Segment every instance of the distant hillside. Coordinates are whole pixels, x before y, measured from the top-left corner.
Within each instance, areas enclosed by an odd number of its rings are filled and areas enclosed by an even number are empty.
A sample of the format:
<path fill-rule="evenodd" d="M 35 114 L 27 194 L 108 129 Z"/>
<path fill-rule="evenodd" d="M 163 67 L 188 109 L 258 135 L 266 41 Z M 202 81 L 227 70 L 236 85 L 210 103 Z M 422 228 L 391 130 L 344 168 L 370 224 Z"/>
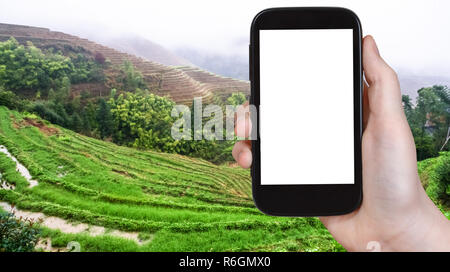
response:
<path fill-rule="evenodd" d="M 214 73 L 229 77 L 245 80 L 249 80 L 249 68 L 248 57 L 243 57 L 235 55 L 229 56 L 214 54 L 207 53 L 192 49 L 183 48 L 175 51 L 177 55 L 178 55 L 188 60 L 197 66 Z"/>
<path fill-rule="evenodd" d="M 220 75 L 241 79 L 248 79 L 248 57 L 243 57 L 214 54 L 205 54 L 197 50 L 182 48 L 175 51 L 176 54 L 188 60 L 194 64 L 202 68 Z M 405 70 L 397 70 L 402 93 L 409 95 L 414 102 L 418 95 L 417 91 L 421 88 L 426 87 L 430 87 L 434 85 L 446 85 L 450 87 L 450 75 L 446 76 L 442 76 L 417 75 Z"/>
<path fill-rule="evenodd" d="M 119 51 L 134 55 L 148 60 L 160 63 L 165 65 L 176 66 L 194 66 L 192 63 L 185 59 L 174 54 L 160 45 L 153 42 L 142 37 L 135 35 L 123 35 L 114 37 L 108 36 L 109 37 L 96 36 L 88 37 L 94 41 L 110 47 Z"/>
<path fill-rule="evenodd" d="M 44 49 L 52 48 L 64 52 L 66 50 L 73 50 L 82 51 L 86 54 L 94 55 L 100 53 L 113 64 L 106 73 L 115 73 L 114 69 L 120 65 L 126 60 L 130 61 L 138 70 L 142 72 L 144 79 L 153 92 L 162 96 L 168 95 L 178 103 L 190 103 L 194 97 L 203 97 L 204 101 L 211 101 L 213 93 L 222 94 L 227 94 L 238 91 L 249 94 L 250 88 L 248 82 L 219 76 L 201 70 L 197 68 L 189 68 L 203 74 L 202 81 L 197 80 L 190 76 L 181 69 L 175 67 L 164 65 L 154 61 L 150 61 L 134 55 L 121 52 L 106 46 L 75 36 L 60 32 L 52 31 L 46 28 L 42 28 L 26 26 L 6 24 L 0 24 L 0 41 L 4 41 L 8 39 L 12 36 L 19 42 L 24 44 L 29 40 L 37 47 Z M 87 90 L 96 95 L 103 95 L 108 94 L 110 87 L 106 84 L 96 83 L 94 84 L 82 84 L 79 86 L 75 85 L 71 86 L 74 91 L 81 90 Z"/>
<path fill-rule="evenodd" d="M 450 87 L 450 77 L 440 76 L 422 76 L 404 72 L 401 71 L 397 73 L 399 78 L 401 89 L 403 94 L 406 94 L 410 96 L 413 102 L 415 102 L 415 100 L 418 95 L 417 91 L 421 88 L 426 87 L 430 87 L 434 85 L 445 85 Z"/>

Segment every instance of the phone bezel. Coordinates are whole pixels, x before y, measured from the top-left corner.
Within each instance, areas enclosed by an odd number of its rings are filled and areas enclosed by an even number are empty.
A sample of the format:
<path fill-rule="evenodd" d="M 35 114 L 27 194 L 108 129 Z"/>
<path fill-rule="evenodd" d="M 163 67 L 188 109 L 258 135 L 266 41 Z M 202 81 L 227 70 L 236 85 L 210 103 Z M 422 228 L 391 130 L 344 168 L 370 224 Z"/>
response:
<path fill-rule="evenodd" d="M 251 26 L 250 49 L 250 70 L 251 92 L 250 103 L 254 105 L 258 114 L 256 120 L 259 125 L 259 105 L 260 101 L 259 70 L 259 30 L 274 29 L 353 29 L 353 50 L 354 84 L 354 151 L 355 163 L 354 168 L 355 184 L 303 185 L 261 185 L 260 153 L 260 138 L 259 131 L 257 131 L 257 140 L 252 141 L 253 160 L 251 169 L 253 197 L 256 207 L 265 214 L 277 216 L 324 216 L 345 214 L 353 211 L 358 208 L 362 200 L 362 169 L 361 150 L 362 128 L 362 94 L 363 86 L 362 63 L 362 33 L 360 21 L 354 12 L 344 8 L 326 7 L 304 7 L 300 8 L 274 8 L 263 10 L 255 16 Z"/>

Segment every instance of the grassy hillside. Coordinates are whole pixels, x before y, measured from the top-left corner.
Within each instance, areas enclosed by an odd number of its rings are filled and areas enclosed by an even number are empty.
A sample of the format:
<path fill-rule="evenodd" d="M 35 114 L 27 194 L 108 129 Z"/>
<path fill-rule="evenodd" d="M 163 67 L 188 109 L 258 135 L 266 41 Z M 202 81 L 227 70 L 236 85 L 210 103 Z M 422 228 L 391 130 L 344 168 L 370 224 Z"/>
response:
<path fill-rule="evenodd" d="M 251 197 L 251 184 L 249 171 L 235 167 L 215 165 L 205 161 L 178 155 L 136 150 L 89 138 L 47 123 L 31 115 L 24 115 L 0 106 L 0 145 L 5 146 L 14 157 L 27 168 L 39 185 L 30 188 L 27 180 L 15 171 L 15 163 L 6 155 L 0 152 L 0 171 L 3 180 L 15 185 L 15 190 L 0 189 L 0 201 L 14 203 L 19 210 L 39 212 L 74 222 L 104 227 L 109 230 L 139 233 L 142 243 L 106 234 L 92 236 L 88 232 L 72 234 L 45 227 L 43 235 L 51 238 L 53 246 L 64 247 L 71 241 L 80 242 L 82 251 L 250 251 L 257 250 L 282 251 L 333 251 L 342 249 L 316 218 L 276 218 L 263 215 L 254 207 Z"/>

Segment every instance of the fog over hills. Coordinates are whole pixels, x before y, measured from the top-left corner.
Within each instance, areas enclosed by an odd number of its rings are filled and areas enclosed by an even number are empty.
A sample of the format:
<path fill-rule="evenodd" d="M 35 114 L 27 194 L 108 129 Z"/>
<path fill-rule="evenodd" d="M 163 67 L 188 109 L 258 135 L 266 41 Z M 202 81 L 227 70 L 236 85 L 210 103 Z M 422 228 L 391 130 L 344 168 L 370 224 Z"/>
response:
<path fill-rule="evenodd" d="M 247 1 L 234 0 L 222 1 L 210 1 L 206 0 L 190 1 L 175 0 L 167 1 L 141 1 L 137 0 L 119 1 L 106 1 L 70 0 L 66 1 L 46 0 L 37 1 L 27 0 L 8 1 L 0 0 L 7 9 L 0 9 L 0 18 L 3 23 L 39 26 L 89 39 L 138 56 L 167 65 L 185 65 L 189 63 L 215 73 L 241 79 L 248 79 L 248 49 L 250 24 L 254 16 L 262 9 L 279 6 L 341 6 L 353 10 L 361 20 L 364 35 L 370 34 L 374 37 L 383 56 L 398 72 L 403 93 L 416 97 L 418 88 L 435 84 L 450 85 L 450 52 L 447 47 L 450 42 L 450 35 L 444 35 L 450 27 L 448 12 L 450 8 L 450 1 L 442 0 L 427 1 L 423 0 L 380 0 L 376 1 L 346 0 L 281 0 Z"/>
<path fill-rule="evenodd" d="M 100 35 L 91 33 L 86 35 L 89 39 L 101 44 L 108 46 L 119 51 L 134 55 L 152 61 L 166 65 L 185 66 L 194 66 L 191 62 L 176 55 L 162 46 L 143 37 L 134 34 L 108 35 Z"/>
<path fill-rule="evenodd" d="M 177 55 L 179 55 L 195 64 L 195 65 L 207 70 L 221 75 L 241 79 L 248 80 L 248 58 L 234 55 L 230 56 L 217 54 L 203 53 L 199 50 L 191 49 L 179 49 L 175 51 Z M 430 87 L 434 85 L 445 85 L 450 87 L 450 75 L 447 76 L 443 75 L 425 75 L 405 69 L 397 69 L 398 76 L 400 83 L 402 93 L 410 96 L 414 103 L 418 95 L 417 91 L 421 88 L 426 87 Z"/>
<path fill-rule="evenodd" d="M 80 28 L 77 34 L 96 42 L 106 45 L 119 51 L 137 56 L 152 61 L 166 65 L 177 66 L 194 66 L 222 76 L 243 80 L 248 80 L 248 55 L 232 54 L 225 54 L 218 51 L 206 51 L 202 49 L 187 46 L 179 47 L 170 50 L 154 41 L 146 38 L 137 34 L 125 33 L 116 33 L 112 35 L 108 29 L 100 27 L 96 31 Z M 417 95 L 417 90 L 423 87 L 429 87 L 433 85 L 445 85 L 450 86 L 450 75 L 441 72 L 434 75 L 429 73 L 425 74 L 414 71 L 406 68 L 397 69 L 402 92 L 410 96 L 415 103 Z"/>
<path fill-rule="evenodd" d="M 220 75 L 234 78 L 244 80 L 249 80 L 249 68 L 248 59 L 239 55 L 224 55 L 217 53 L 216 54 L 202 51 L 191 48 L 180 48 L 175 50 L 176 54 L 188 60 L 197 66 L 209 71 Z"/>
<path fill-rule="evenodd" d="M 413 102 L 415 102 L 415 100 L 418 95 L 417 90 L 423 87 L 430 87 L 434 85 L 444 85 L 450 87 L 450 76 L 440 76 L 420 75 L 402 70 L 398 72 L 398 76 L 400 83 L 402 94 L 406 94 L 410 96 Z"/>

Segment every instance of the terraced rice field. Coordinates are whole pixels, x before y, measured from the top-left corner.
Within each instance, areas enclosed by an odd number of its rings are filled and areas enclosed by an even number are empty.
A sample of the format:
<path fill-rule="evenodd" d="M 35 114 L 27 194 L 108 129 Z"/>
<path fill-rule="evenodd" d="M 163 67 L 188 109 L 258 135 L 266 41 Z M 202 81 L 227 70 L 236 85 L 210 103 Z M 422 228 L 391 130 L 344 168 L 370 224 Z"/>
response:
<path fill-rule="evenodd" d="M 39 120 L 32 116 L 27 116 L 0 106 L 0 144 L 29 171 L 31 176 L 38 184 L 32 187 L 24 176 L 16 170 L 16 162 L 0 151 L 0 166 L 1 180 L 10 185 L 12 189 L 0 189 L 0 201 L 5 205 L 14 204 L 21 212 L 40 213 L 47 218 L 56 218 L 70 224 L 85 226 L 79 231 L 72 233 L 48 224 L 43 225 L 43 236 L 51 240 L 53 247 L 64 248 L 71 240 L 80 243 L 82 251 L 302 251 L 331 251 L 343 250 L 316 218 L 277 218 L 264 215 L 255 208 L 251 198 L 251 184 L 249 171 L 229 166 L 218 166 L 205 161 L 178 155 L 136 150 L 89 138 Z M 94 233 L 99 227 L 102 231 Z"/>
<path fill-rule="evenodd" d="M 119 66 L 126 60 L 130 61 L 143 75 L 147 84 L 152 91 L 161 96 L 169 96 L 171 99 L 180 104 L 190 104 L 195 97 L 202 97 L 203 102 L 212 102 L 213 95 L 228 95 L 237 91 L 247 94 L 251 93 L 249 82 L 226 77 L 222 77 L 202 70 L 194 67 L 175 67 L 165 65 L 116 50 L 100 44 L 72 35 L 56 31 L 52 31 L 46 28 L 17 25 L 5 24 L 0 23 L 0 41 L 7 40 L 12 36 L 22 44 L 31 41 L 36 47 L 44 49 L 54 46 L 58 48 L 68 46 L 79 47 L 90 54 L 100 53 L 106 57 L 114 66 Z M 110 87 L 99 83 L 92 83 L 90 84 L 78 84 L 72 85 L 72 91 L 77 91 L 88 90 L 95 95 L 101 96 L 110 93 Z M 115 74 L 114 67 L 109 67 L 105 74 Z"/>

